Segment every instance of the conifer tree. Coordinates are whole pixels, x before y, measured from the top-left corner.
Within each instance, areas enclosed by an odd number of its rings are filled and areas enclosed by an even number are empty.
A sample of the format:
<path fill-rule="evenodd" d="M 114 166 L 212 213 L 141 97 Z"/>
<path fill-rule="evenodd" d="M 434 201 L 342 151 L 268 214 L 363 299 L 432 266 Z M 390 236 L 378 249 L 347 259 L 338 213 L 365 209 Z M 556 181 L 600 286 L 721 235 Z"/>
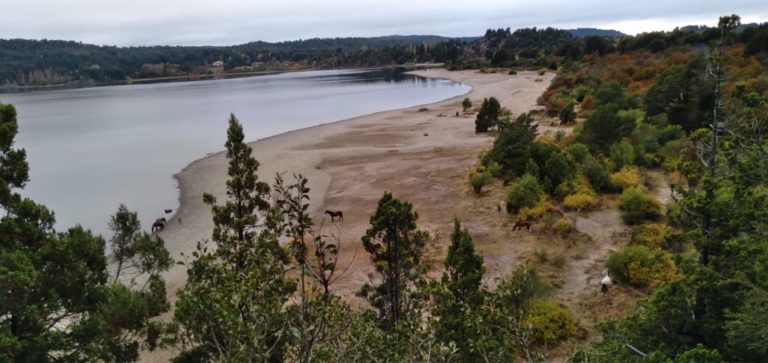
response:
<path fill-rule="evenodd" d="M 393 329 L 399 322 L 412 317 L 418 298 L 413 289 L 422 283 L 423 268 L 420 263 L 421 253 L 427 238 L 427 234 L 417 229 L 416 223 L 418 216 L 410 203 L 394 198 L 391 193 L 385 192 L 378 204 L 377 210 L 370 218 L 371 226 L 362 238 L 364 249 L 371 255 L 371 259 L 380 278 L 380 282 L 377 286 L 364 285 L 360 292 L 378 311 L 384 328 Z"/>
<path fill-rule="evenodd" d="M 480 357 L 473 350 L 471 344 L 477 337 L 477 330 L 472 325 L 473 315 L 479 312 L 480 306 L 483 302 L 483 294 L 481 282 L 484 271 L 482 256 L 476 254 L 473 241 L 467 230 L 462 228 L 458 220 L 456 219 L 451 237 L 451 242 L 445 262 L 445 271 L 442 277 L 440 287 L 436 296 L 436 305 L 433 314 L 439 319 L 436 328 L 436 336 L 439 341 L 447 344 L 453 342 L 457 347 L 460 360 L 466 362 L 479 361 Z"/>
<path fill-rule="evenodd" d="M 220 205 L 212 195 L 204 194 L 204 201 L 212 207 L 214 227 L 212 240 L 217 244 L 209 249 L 206 243 L 199 243 L 192 262 L 188 264 L 188 283 L 180 292 L 175 318 L 181 327 L 181 334 L 190 349 L 181 354 L 186 358 L 194 357 L 222 361 L 282 361 L 289 338 L 284 307 L 295 286 L 286 276 L 284 266 L 289 257 L 279 245 L 273 216 L 268 199 L 270 187 L 259 180 L 256 172 L 259 165 L 252 155 L 252 149 L 243 142 L 244 136 L 241 123 L 231 114 L 226 145 L 229 179 L 225 185 L 229 200 Z"/>

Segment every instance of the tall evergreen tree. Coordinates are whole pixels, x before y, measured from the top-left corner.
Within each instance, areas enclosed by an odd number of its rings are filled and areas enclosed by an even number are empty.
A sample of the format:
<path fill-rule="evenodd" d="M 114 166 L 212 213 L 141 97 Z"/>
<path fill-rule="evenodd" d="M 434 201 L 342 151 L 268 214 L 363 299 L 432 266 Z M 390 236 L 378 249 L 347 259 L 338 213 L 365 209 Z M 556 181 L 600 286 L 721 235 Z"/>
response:
<path fill-rule="evenodd" d="M 422 250 L 427 239 L 427 233 L 417 229 L 416 223 L 418 216 L 410 203 L 394 198 L 391 193 L 385 192 L 378 204 L 377 211 L 370 217 L 370 227 L 362 238 L 363 246 L 369 254 L 381 281 L 377 286 L 364 285 L 360 292 L 379 312 L 379 316 L 385 328 L 392 329 L 400 322 L 413 316 L 415 305 L 418 300 L 413 291 L 416 286 L 422 283 L 423 268 L 420 262 Z"/>
<path fill-rule="evenodd" d="M 212 207 L 214 227 L 212 239 L 216 244 L 211 250 L 205 243 L 199 243 L 192 262 L 188 266 L 188 282 L 180 292 L 175 318 L 182 328 L 182 335 L 192 348 L 182 353 L 185 358 L 194 357 L 225 361 L 282 361 L 288 340 L 285 304 L 296 285 L 286 277 L 284 265 L 289 258 L 278 243 L 278 235 L 275 231 L 275 223 L 268 199 L 270 187 L 255 175 L 259 165 L 252 155 L 252 150 L 244 141 L 243 128 L 235 116 L 231 114 L 226 145 L 229 179 L 226 184 L 228 200 L 220 205 L 212 195 L 204 194 L 204 201 Z"/>
<path fill-rule="evenodd" d="M 445 271 L 442 277 L 440 287 L 436 295 L 437 304 L 434 309 L 434 315 L 439 319 L 436 328 L 436 338 L 443 343 L 453 343 L 457 346 L 459 359 L 464 362 L 473 362 L 482 359 L 473 348 L 472 343 L 477 339 L 478 331 L 472 324 L 474 319 L 473 315 L 478 313 L 483 301 L 483 292 L 481 286 L 482 277 L 484 272 L 482 256 L 476 254 L 473 241 L 467 230 L 462 228 L 458 220 L 456 219 L 451 237 L 451 242 L 445 262 Z"/>

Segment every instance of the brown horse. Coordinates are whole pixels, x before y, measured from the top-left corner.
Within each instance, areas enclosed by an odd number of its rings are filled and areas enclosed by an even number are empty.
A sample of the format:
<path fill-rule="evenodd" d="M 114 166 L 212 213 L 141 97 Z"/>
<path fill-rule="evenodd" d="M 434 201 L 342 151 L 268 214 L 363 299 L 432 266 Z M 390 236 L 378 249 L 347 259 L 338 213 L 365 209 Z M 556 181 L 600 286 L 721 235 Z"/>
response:
<path fill-rule="evenodd" d="M 524 228 L 530 231 L 531 229 L 531 221 L 527 220 L 520 220 L 515 223 L 512 230 L 522 229 Z"/>
<path fill-rule="evenodd" d="M 152 225 L 151 230 L 154 234 L 154 232 L 163 231 L 165 227 L 166 223 L 166 219 L 164 218 L 158 218 Z"/>
<path fill-rule="evenodd" d="M 330 215 L 331 219 L 332 217 L 332 222 L 335 221 L 335 217 L 338 217 L 340 221 L 343 221 L 343 213 L 341 210 L 335 211 L 330 210 L 326 210 L 325 213 L 326 214 Z"/>

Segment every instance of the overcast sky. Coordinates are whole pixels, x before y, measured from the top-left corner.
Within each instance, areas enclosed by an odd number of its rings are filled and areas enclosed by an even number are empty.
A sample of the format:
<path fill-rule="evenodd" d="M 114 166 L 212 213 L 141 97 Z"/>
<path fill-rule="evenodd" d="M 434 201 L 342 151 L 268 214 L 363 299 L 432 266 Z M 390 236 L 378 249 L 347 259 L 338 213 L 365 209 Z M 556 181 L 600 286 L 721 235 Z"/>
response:
<path fill-rule="evenodd" d="M 478 0 L 468 1 L 446 0 L 439 1 L 399 0 L 372 1 L 364 0 L 207 0 L 0 0 L 0 38 L 64 39 L 98 44 L 121 45 L 228 45 L 257 40 L 276 41 L 328 37 L 428 34 L 448 36 L 480 36 L 487 28 L 556 27 L 562 28 L 593 27 L 618 30 L 631 34 L 654 30 L 670 30 L 679 25 L 700 24 L 715 25 L 719 16 L 735 13 L 742 17 L 742 22 L 768 22 L 768 0 L 566 0 Z"/>

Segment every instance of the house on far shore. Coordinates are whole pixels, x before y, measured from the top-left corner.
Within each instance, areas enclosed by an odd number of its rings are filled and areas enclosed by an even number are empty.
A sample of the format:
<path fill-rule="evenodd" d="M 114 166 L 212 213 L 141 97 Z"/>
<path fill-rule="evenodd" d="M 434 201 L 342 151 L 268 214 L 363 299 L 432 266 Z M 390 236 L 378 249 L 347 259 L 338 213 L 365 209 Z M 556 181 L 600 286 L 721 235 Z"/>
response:
<path fill-rule="evenodd" d="M 222 67 L 224 66 L 224 62 L 221 60 L 219 60 L 212 63 L 213 68 L 214 67 Z"/>

